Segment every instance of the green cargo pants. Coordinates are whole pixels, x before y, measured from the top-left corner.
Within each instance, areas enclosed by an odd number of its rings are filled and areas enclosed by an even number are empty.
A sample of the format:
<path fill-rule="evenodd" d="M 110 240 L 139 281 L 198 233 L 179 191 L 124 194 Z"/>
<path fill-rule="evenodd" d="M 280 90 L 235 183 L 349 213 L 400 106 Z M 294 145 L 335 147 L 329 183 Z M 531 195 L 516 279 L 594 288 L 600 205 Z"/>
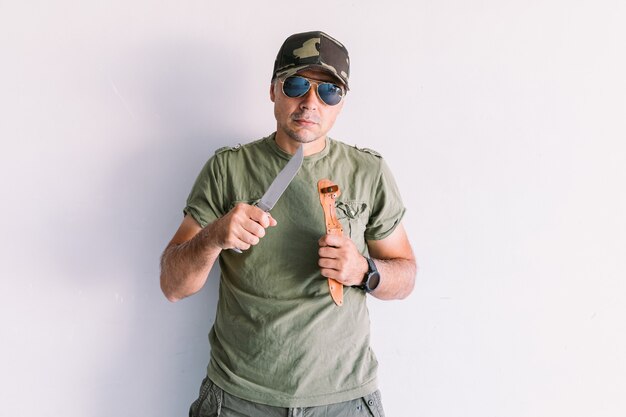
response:
<path fill-rule="evenodd" d="M 361 398 L 345 402 L 314 407 L 288 408 L 275 407 L 256 403 L 241 399 L 225 392 L 212 382 L 209 378 L 205 378 L 200 389 L 200 397 L 190 406 L 189 417 L 324 417 L 385 417 L 381 402 L 380 392 L 378 391 Z"/>

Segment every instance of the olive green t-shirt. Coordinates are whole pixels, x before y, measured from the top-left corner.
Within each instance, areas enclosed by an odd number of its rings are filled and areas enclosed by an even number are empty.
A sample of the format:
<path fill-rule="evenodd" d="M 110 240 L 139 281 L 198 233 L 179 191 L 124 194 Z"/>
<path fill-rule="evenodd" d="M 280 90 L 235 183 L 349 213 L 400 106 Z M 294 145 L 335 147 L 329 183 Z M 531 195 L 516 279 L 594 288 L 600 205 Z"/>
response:
<path fill-rule="evenodd" d="M 370 324 L 365 292 L 358 288 L 344 287 L 344 304 L 340 308 L 334 304 L 329 294 L 327 279 L 321 276 L 318 265 L 318 241 L 325 233 L 325 221 L 317 190 L 317 180 L 327 178 L 339 185 L 342 194 L 337 198 L 336 211 L 346 236 L 350 236 L 362 254 L 367 254 L 366 240 L 379 240 L 389 235 L 399 223 L 405 211 L 395 182 L 382 158 L 373 151 L 359 149 L 328 138 L 323 152 L 305 157 L 301 168 L 271 212 L 278 226 L 268 228 L 261 242 L 240 254 L 233 251 L 222 251 L 219 258 L 221 270 L 219 297 L 215 321 L 209 335 L 212 352 L 207 374 L 217 385 L 231 394 L 247 400 L 280 407 L 316 406 L 351 400 L 376 391 L 377 360 L 370 347 Z M 277 147 L 273 135 L 245 145 L 218 150 L 202 169 L 188 198 L 185 213 L 190 215 L 203 227 L 225 214 L 239 202 L 252 204 L 260 199 L 275 177 L 292 156 Z"/>

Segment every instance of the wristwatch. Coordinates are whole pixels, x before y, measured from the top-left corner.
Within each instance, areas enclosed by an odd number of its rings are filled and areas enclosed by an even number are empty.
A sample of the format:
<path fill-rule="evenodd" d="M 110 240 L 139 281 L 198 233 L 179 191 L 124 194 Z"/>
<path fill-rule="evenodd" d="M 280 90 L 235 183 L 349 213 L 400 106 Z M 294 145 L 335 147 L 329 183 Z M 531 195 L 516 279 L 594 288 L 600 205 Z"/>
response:
<path fill-rule="evenodd" d="M 368 272 L 365 274 L 364 279 L 360 287 L 362 289 L 367 293 L 373 292 L 378 286 L 381 280 L 380 274 L 376 267 L 374 261 L 370 258 L 366 258 L 368 265 Z"/>

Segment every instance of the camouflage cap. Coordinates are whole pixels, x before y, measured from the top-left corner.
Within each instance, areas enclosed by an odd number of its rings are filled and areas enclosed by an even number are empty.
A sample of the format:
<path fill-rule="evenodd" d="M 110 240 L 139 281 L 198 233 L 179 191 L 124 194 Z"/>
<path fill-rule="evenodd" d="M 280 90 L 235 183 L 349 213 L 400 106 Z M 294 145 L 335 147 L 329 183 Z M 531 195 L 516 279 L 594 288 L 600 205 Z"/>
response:
<path fill-rule="evenodd" d="M 274 66 L 272 81 L 279 77 L 290 76 L 302 70 L 310 68 L 319 69 L 329 72 L 340 80 L 348 90 L 349 68 L 349 58 L 347 49 L 338 41 L 325 33 L 320 31 L 313 31 L 291 35 L 285 40 L 278 53 Z"/>

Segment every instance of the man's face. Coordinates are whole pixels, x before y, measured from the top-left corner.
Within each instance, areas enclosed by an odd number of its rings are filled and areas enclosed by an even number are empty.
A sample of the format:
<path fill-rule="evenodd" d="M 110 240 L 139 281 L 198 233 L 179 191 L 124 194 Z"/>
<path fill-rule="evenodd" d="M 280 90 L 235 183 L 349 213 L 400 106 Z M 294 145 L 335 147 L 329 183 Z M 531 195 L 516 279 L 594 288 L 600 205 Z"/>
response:
<path fill-rule="evenodd" d="M 332 106 L 326 104 L 318 97 L 316 85 L 312 84 L 308 92 L 303 97 L 289 98 L 282 92 L 282 84 L 280 80 L 275 80 L 270 89 L 270 97 L 274 104 L 274 111 L 277 122 L 277 136 L 282 137 L 286 136 L 300 143 L 309 143 L 320 139 L 325 140 L 327 133 L 332 127 L 343 106 L 344 99 L 339 104 Z M 323 71 L 305 70 L 297 74 L 315 81 L 326 81 L 339 84 L 333 76 Z"/>

